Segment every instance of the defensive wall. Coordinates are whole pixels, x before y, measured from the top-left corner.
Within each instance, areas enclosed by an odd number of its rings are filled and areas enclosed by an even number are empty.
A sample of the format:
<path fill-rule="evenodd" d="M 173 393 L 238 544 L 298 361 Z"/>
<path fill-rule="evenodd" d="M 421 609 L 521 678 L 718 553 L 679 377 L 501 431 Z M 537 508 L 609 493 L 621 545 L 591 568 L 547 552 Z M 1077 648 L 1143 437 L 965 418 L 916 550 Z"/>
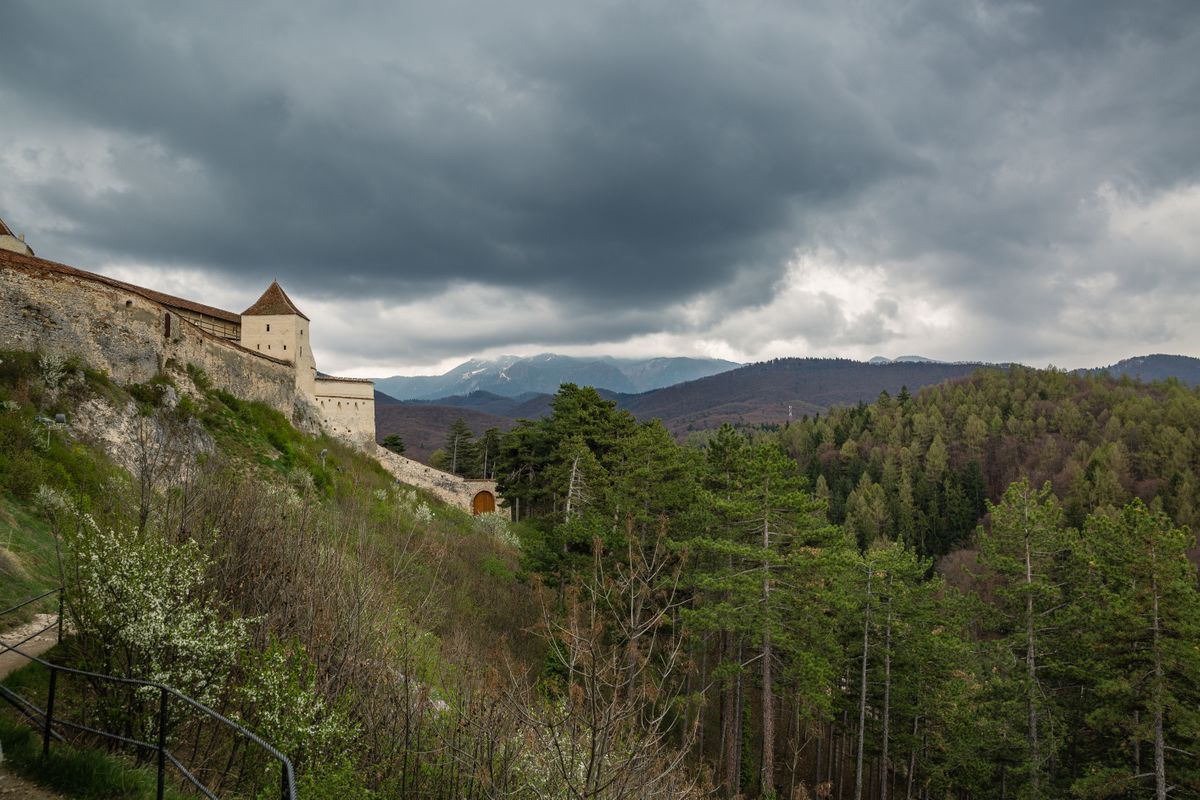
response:
<path fill-rule="evenodd" d="M 381 446 L 376 446 L 375 455 L 382 465 L 401 482 L 423 488 L 448 504 L 455 506 L 472 513 L 483 513 L 497 510 L 496 481 L 480 479 L 465 479 L 459 476 L 441 471 L 429 466 L 397 454 Z"/>
<path fill-rule="evenodd" d="M 287 314 L 243 316 L 33 256 L 30 250 L 0 247 L 0 349 L 27 350 L 73 356 L 124 384 L 146 382 L 167 368 L 169 362 L 202 368 L 214 385 L 246 399 L 260 401 L 282 412 L 297 425 L 313 433 L 319 427 L 374 454 L 399 481 L 426 489 L 446 503 L 475 514 L 495 510 L 498 500 L 494 481 L 465 479 L 400 456 L 375 444 L 374 391 L 370 380 L 331 377 L 317 372 L 308 343 L 308 319 L 292 306 Z M 263 298 L 290 303 L 276 284 Z M 282 301 L 271 294 L 277 289 Z"/>
<path fill-rule="evenodd" d="M 190 363 L 202 369 L 217 386 L 236 393 L 240 397 L 263 402 L 297 421 L 315 416 L 308 401 L 297 393 L 294 365 L 286 361 L 251 352 L 234 341 L 199 328 L 179 311 L 152 297 L 155 293 L 115 280 L 31 256 L 0 249 L 0 347 L 76 356 L 92 367 L 104 370 L 118 383 L 140 383 L 150 380 L 172 360 L 182 367 Z"/>

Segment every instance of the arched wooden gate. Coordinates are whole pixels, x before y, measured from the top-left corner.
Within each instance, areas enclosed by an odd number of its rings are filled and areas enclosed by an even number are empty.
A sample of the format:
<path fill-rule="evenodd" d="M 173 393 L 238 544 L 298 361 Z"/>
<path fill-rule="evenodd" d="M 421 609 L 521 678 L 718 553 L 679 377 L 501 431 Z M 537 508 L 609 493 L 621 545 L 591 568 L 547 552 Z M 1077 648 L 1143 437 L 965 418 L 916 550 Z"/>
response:
<path fill-rule="evenodd" d="M 473 514 L 490 513 L 496 510 L 495 500 L 494 495 L 490 492 L 485 490 L 477 493 L 474 497 L 472 503 L 472 508 Z"/>

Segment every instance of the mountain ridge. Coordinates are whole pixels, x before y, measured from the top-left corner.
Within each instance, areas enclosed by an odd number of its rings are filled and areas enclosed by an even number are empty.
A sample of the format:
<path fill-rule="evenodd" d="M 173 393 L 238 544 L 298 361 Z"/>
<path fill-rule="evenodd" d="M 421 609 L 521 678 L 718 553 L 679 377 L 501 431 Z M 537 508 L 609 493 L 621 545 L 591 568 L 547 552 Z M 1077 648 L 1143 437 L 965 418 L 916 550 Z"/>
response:
<path fill-rule="evenodd" d="M 1157 353 L 1143 356 L 1134 356 L 1104 367 L 1086 368 L 1073 371 L 1079 374 L 1095 374 L 1107 373 L 1116 377 L 1126 376 L 1145 382 L 1151 382 L 1175 378 L 1192 387 L 1200 386 L 1200 358 L 1182 355 L 1174 355 Z"/>
<path fill-rule="evenodd" d="M 375 380 L 376 388 L 397 400 L 433 400 L 445 397 L 467 395 L 476 391 L 486 391 L 502 397 L 513 397 L 532 392 L 553 394 L 562 383 L 596 386 L 616 392 L 636 394 L 737 368 L 740 364 L 719 359 L 680 357 L 631 358 L 566 356 L 552 353 L 544 353 L 529 357 L 503 356 L 492 359 L 471 359 L 438 376 L 392 376 Z"/>
<path fill-rule="evenodd" d="M 991 365 L 980 362 L 941 362 L 911 358 L 868 362 L 845 359 L 788 358 L 752 364 L 641 393 L 598 391 L 642 420 L 658 418 L 677 436 L 730 423 L 742 425 L 781 424 L 790 419 L 825 412 L 832 407 L 872 401 L 884 390 L 895 396 L 903 386 L 914 394 L 924 387 L 968 376 L 977 369 Z M 420 460 L 441 445 L 450 424 L 461 415 L 478 434 L 490 426 L 507 430 L 519 419 L 534 419 L 549 413 L 553 392 L 527 392 L 511 397 L 483 389 L 459 395 L 448 395 L 422 400 L 397 400 L 381 395 L 377 407 L 378 436 L 399 432 L 409 446 L 409 454 Z M 1192 386 L 1200 385 L 1200 358 L 1156 354 L 1126 359 L 1110 366 L 1073 371 L 1080 374 L 1110 374 L 1151 381 L 1174 377 Z"/>

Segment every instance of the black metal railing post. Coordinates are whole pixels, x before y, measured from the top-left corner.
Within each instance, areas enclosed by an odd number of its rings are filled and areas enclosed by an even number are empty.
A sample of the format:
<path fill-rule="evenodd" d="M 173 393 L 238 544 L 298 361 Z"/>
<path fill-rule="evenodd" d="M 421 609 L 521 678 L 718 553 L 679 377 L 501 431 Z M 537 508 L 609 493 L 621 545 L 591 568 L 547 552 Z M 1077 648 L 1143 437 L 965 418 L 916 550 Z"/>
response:
<path fill-rule="evenodd" d="M 58 672 L 56 668 L 51 667 L 48 693 L 43 732 L 43 757 L 48 757 L 52 732 L 52 725 Z"/>
<path fill-rule="evenodd" d="M 43 757 L 48 757 L 51 738 L 66 739 L 54 730 L 57 687 L 59 673 L 81 677 L 90 682 L 100 681 L 157 690 L 160 694 L 157 743 L 153 743 L 91 727 L 68 718 L 56 720 L 60 728 L 124 743 L 157 754 L 157 799 L 163 800 L 165 792 L 165 774 L 168 761 L 179 771 L 180 775 L 207 797 L 216 798 L 215 794 L 167 749 L 170 696 L 174 696 L 177 703 L 230 730 L 236 735 L 247 739 L 281 763 L 281 800 L 296 800 L 296 786 L 295 771 L 289 758 L 251 731 L 196 700 L 166 685 L 151 681 L 93 672 L 50 662 L 33 654 L 20 651 L 18 646 L 56 626 L 53 622 L 13 645 L 0 642 L 0 652 L 15 652 L 33 664 L 39 664 L 50 672 L 45 712 L 6 686 L 0 685 L 0 701 L 9 703 L 23 713 L 36 727 L 38 715 L 42 715 Z M 0 611 L 1 617 L 49 597 L 61 589 L 54 589 Z M 58 626 L 61 641 L 64 604 L 60 593 Z"/>
<path fill-rule="evenodd" d="M 163 686 L 160 690 L 160 703 L 158 719 L 157 766 L 157 800 L 163 800 L 165 787 L 166 744 L 168 717 L 168 690 Z"/>

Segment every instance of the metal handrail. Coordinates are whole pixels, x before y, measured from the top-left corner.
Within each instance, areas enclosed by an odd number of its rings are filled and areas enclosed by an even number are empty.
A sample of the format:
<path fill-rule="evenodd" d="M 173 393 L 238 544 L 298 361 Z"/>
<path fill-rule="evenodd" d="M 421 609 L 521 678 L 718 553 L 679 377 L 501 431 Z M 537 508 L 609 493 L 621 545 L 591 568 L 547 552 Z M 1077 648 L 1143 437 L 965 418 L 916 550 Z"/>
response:
<path fill-rule="evenodd" d="M 0 653 L 13 652 L 48 669 L 50 677 L 46 708 L 42 709 L 9 688 L 0 684 L 0 697 L 9 702 L 33 722 L 40 716 L 43 739 L 43 756 L 48 755 L 52 737 L 63 742 L 63 736 L 53 729 L 55 724 L 146 749 L 155 750 L 157 755 L 157 800 L 163 800 L 165 786 L 165 769 L 168 761 L 203 794 L 212 800 L 218 800 L 217 796 L 177 759 L 166 744 L 170 699 L 174 699 L 194 709 L 254 743 L 280 764 L 280 800 L 296 800 L 295 770 L 289 758 L 250 730 L 194 699 L 169 686 L 153 681 L 97 673 L 56 664 L 20 650 L 19 646 L 55 625 L 51 624 L 13 645 L 0 642 Z M 54 707 L 59 673 L 122 684 L 157 689 L 159 696 L 157 743 L 145 742 L 103 731 L 63 719 L 54 720 Z M 0 612 L 3 616 L 54 594 L 59 593 L 59 614 L 57 622 L 61 642 L 63 593 L 61 586 Z"/>

